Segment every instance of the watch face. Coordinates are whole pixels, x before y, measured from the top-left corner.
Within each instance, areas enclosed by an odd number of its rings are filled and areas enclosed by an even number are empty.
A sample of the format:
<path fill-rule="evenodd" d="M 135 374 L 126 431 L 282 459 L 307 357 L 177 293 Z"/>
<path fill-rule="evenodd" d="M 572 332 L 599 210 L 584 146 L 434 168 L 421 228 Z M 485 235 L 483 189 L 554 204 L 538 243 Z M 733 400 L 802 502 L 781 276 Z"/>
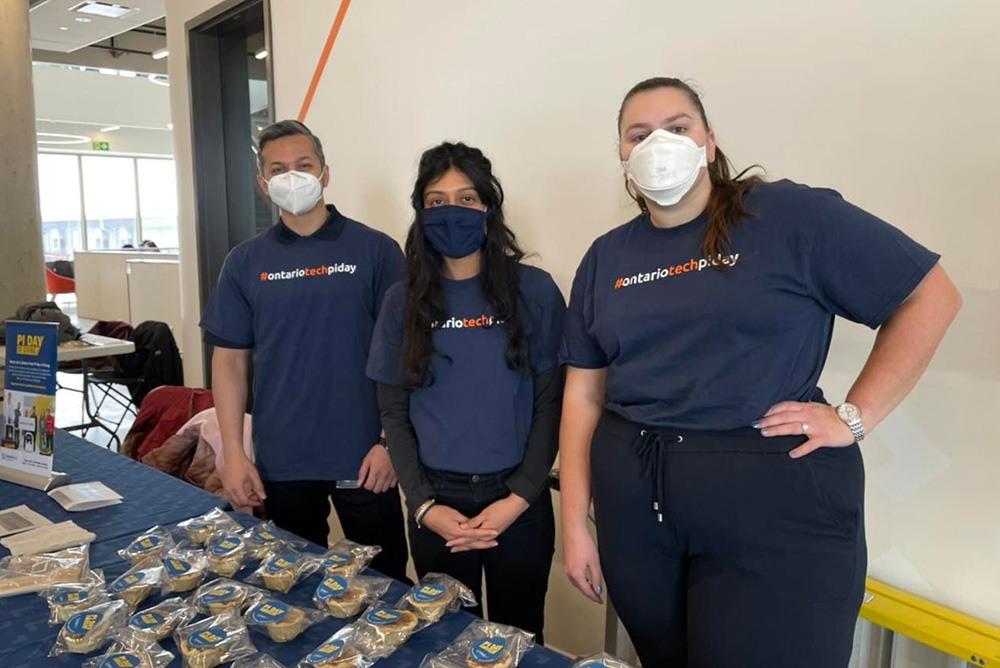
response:
<path fill-rule="evenodd" d="M 860 410 L 854 405 L 850 403 L 845 403 L 837 408 L 837 412 L 840 418 L 845 422 L 849 423 L 854 422 L 860 419 Z"/>

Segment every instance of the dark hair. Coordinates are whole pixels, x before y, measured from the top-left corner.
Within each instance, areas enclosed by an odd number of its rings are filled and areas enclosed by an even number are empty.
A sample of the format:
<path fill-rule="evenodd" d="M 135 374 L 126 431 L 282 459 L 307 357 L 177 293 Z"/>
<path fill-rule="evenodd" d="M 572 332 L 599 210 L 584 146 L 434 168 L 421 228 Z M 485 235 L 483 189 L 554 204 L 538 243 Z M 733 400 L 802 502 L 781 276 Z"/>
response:
<path fill-rule="evenodd" d="M 744 197 L 753 188 L 765 180 L 759 175 L 746 176 L 748 172 L 760 166 L 754 165 L 733 176 L 734 168 L 731 162 L 717 145 L 714 162 L 709 164 L 707 170 L 713 188 L 707 207 L 708 221 L 701 252 L 705 258 L 712 258 L 729 252 L 729 229 L 752 214 L 745 205 Z M 697 110 L 707 130 L 711 129 L 704 106 L 698 94 L 691 85 L 677 78 L 657 77 L 642 81 L 631 88 L 624 98 L 618 113 L 618 127 L 620 135 L 625 105 L 637 94 L 661 88 L 674 88 L 685 92 Z M 644 200 L 633 192 L 626 175 L 625 182 L 626 190 L 644 213 L 648 213 L 648 208 Z M 720 263 L 712 267 L 725 272 L 729 267 Z"/>
<path fill-rule="evenodd" d="M 501 184 L 492 171 L 491 163 L 480 150 L 461 143 L 446 142 L 424 152 L 419 162 L 418 173 L 411 197 L 411 203 L 416 213 L 405 242 L 406 274 L 406 302 L 404 316 L 403 366 L 404 381 L 408 387 L 417 388 L 434 381 L 430 373 L 430 357 L 440 353 L 434 348 L 432 337 L 434 326 L 447 318 L 446 302 L 441 283 L 443 258 L 425 239 L 421 214 L 425 189 L 452 168 L 459 170 L 469 178 L 486 209 L 486 239 L 483 249 L 483 265 L 479 278 L 483 295 L 492 309 L 495 320 L 501 322 L 507 337 L 506 361 L 510 368 L 530 374 L 525 334 L 518 313 L 519 287 L 519 265 L 525 254 L 518 246 L 515 234 L 506 226 L 503 211 L 504 194 Z"/>
<path fill-rule="evenodd" d="M 257 154 L 258 168 L 263 172 L 263 165 L 261 161 L 261 154 L 266 144 L 284 137 L 300 135 L 308 137 L 312 143 L 316 154 L 319 159 L 321 168 L 325 166 L 325 157 L 321 142 L 304 124 L 296 120 L 284 120 L 273 123 L 261 131 L 257 141 Z"/>

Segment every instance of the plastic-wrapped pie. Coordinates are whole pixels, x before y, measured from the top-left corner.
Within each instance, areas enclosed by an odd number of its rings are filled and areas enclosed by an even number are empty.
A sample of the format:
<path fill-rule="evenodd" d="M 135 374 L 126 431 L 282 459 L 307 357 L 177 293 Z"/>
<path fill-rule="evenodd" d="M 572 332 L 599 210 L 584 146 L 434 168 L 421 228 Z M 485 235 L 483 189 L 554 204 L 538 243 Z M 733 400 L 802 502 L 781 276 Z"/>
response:
<path fill-rule="evenodd" d="M 33 555 L 9 556 L 0 559 L 0 597 L 23 593 L 37 592 L 53 584 L 78 581 L 89 569 L 89 545 L 82 545 L 53 552 Z"/>
<path fill-rule="evenodd" d="M 265 592 L 255 587 L 226 578 L 219 578 L 199 587 L 193 598 L 194 603 L 200 612 L 212 615 L 218 615 L 228 610 L 239 612 L 264 596 Z"/>
<path fill-rule="evenodd" d="M 136 538 L 125 548 L 117 552 L 121 558 L 130 561 L 131 565 L 136 565 L 144 559 L 150 557 L 160 558 L 174 546 L 174 541 L 169 531 L 159 526 L 154 526 Z"/>
<path fill-rule="evenodd" d="M 242 537 L 235 534 L 228 534 L 220 532 L 214 535 L 208 542 L 206 549 L 209 569 L 213 572 L 225 576 L 232 576 L 242 567 L 244 558 L 246 554 L 246 546 Z"/>
<path fill-rule="evenodd" d="M 352 624 L 344 627 L 311 652 L 298 663 L 296 668 L 370 668 L 374 661 L 363 656 L 360 649 L 353 640 L 356 630 Z"/>
<path fill-rule="evenodd" d="M 408 640 L 413 633 L 427 625 L 426 622 L 421 622 L 413 612 L 384 605 L 377 605 L 370 608 L 353 624 L 356 628 L 355 640 L 362 654 L 371 659 L 379 659 L 389 655 Z"/>
<path fill-rule="evenodd" d="M 114 635 L 125 626 L 126 606 L 122 601 L 110 601 L 87 609 L 71 616 L 59 631 L 55 644 L 49 654 L 50 658 L 67 652 L 85 654 L 95 651 L 111 641 Z"/>
<path fill-rule="evenodd" d="M 431 622 L 436 622 L 446 613 L 456 611 L 460 606 L 469 607 L 476 605 L 475 597 L 467 587 L 452 577 L 438 573 L 429 573 L 422 577 L 417 583 L 400 602 L 402 608 L 412 610 L 421 619 Z"/>
<path fill-rule="evenodd" d="M 299 581 L 316 571 L 319 567 L 319 559 L 286 547 L 279 552 L 264 560 L 247 581 L 257 584 L 262 584 L 271 590 L 286 593 Z"/>
<path fill-rule="evenodd" d="M 219 508 L 215 508 L 201 516 L 195 517 L 178 523 L 177 527 L 185 532 L 186 538 L 196 545 L 202 545 L 219 530 L 235 533 L 242 531 L 242 527 L 225 512 Z"/>
<path fill-rule="evenodd" d="M 184 592 L 191 591 L 201 583 L 208 571 L 208 561 L 203 552 L 199 550 L 186 550 L 176 549 L 166 554 L 163 564 L 166 577 L 166 590 L 173 592 Z"/>
<path fill-rule="evenodd" d="M 348 578 L 366 569 L 373 559 L 382 549 L 378 546 L 366 546 L 343 538 L 325 553 L 322 563 L 322 568 L 327 575 L 339 575 Z"/>
<path fill-rule="evenodd" d="M 317 606 L 336 618 L 344 618 L 356 615 L 367 604 L 377 600 L 387 591 L 392 582 L 389 578 L 360 576 L 348 579 L 338 575 L 328 576 L 321 581 L 314 594 L 313 600 Z"/>
<path fill-rule="evenodd" d="M 323 612 L 289 605 L 275 598 L 266 598 L 256 603 L 249 608 L 244 616 L 244 621 L 249 625 L 265 632 L 274 642 L 287 642 L 292 640 L 310 626 L 326 616 Z"/>
<path fill-rule="evenodd" d="M 246 627 L 239 615 L 231 610 L 220 615 L 211 617 L 187 626 L 179 628 L 173 636 L 182 656 L 182 667 L 187 668 L 211 668 L 255 653 L 256 649 L 251 641 Z"/>
<path fill-rule="evenodd" d="M 573 664 L 571 668 L 633 668 L 633 666 L 610 654 L 603 652 L 597 654 L 582 658 Z"/>
<path fill-rule="evenodd" d="M 441 666 L 466 666 L 470 668 L 515 668 L 522 658 L 535 645 L 533 634 L 522 631 L 514 627 L 476 619 L 452 643 L 435 657 Z M 426 660 L 421 668 L 433 668 Z"/>
<path fill-rule="evenodd" d="M 297 539 L 276 527 L 272 521 L 266 521 L 253 526 L 243 534 L 251 559 L 262 559 L 272 556 L 285 547 L 303 548 L 308 544 L 304 541 Z"/>
<path fill-rule="evenodd" d="M 174 654 L 163 649 L 159 644 L 152 642 L 144 635 L 137 635 L 126 630 L 119 634 L 116 639 L 106 650 L 103 654 L 87 660 L 82 664 L 82 668 L 165 668 L 174 658 Z"/>
<path fill-rule="evenodd" d="M 176 628 L 187 623 L 197 615 L 196 609 L 178 597 L 167 599 L 147 609 L 134 614 L 129 620 L 128 627 L 158 642 L 168 638 Z"/>
<path fill-rule="evenodd" d="M 63 624 L 75 613 L 106 601 L 108 597 L 104 590 L 105 581 L 101 570 L 94 570 L 84 575 L 82 579 L 76 582 L 54 584 L 41 591 L 39 595 L 46 599 L 50 610 L 49 624 Z"/>
<path fill-rule="evenodd" d="M 114 597 L 125 601 L 133 611 L 156 590 L 163 586 L 164 578 L 164 568 L 161 562 L 155 558 L 147 558 L 127 571 L 110 584 L 109 593 Z"/>

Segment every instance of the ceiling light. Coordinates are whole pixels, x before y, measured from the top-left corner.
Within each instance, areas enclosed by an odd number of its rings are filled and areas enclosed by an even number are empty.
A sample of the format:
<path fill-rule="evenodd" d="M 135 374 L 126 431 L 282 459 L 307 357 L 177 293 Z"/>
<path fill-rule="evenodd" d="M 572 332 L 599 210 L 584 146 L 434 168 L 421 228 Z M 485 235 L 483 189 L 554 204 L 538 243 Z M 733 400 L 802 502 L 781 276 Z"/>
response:
<path fill-rule="evenodd" d="M 56 145 L 83 144 L 92 141 L 89 137 L 77 135 L 56 133 L 36 132 L 37 143 L 41 144 Z"/>
<path fill-rule="evenodd" d="M 110 3 L 89 0 L 68 10 L 74 12 L 107 18 L 118 19 L 141 11 L 137 8 L 132 8 Z"/>
<path fill-rule="evenodd" d="M 155 84 L 169 87 L 169 80 L 165 77 L 161 77 L 155 74 L 149 74 L 147 77 L 148 81 Z"/>
<path fill-rule="evenodd" d="M 92 22 L 92 19 L 85 17 L 76 17 L 75 20 L 76 21 L 80 23 L 88 23 Z"/>
<path fill-rule="evenodd" d="M 118 75 L 118 70 L 111 68 L 98 68 L 98 72 L 105 75 L 116 76 Z"/>
<path fill-rule="evenodd" d="M 69 28 L 65 26 L 61 26 L 58 28 L 62 31 L 68 31 L 69 29 Z"/>
<path fill-rule="evenodd" d="M 172 123 L 168 123 L 167 125 L 167 129 L 172 131 L 174 126 L 173 125 Z"/>
<path fill-rule="evenodd" d="M 121 126 L 117 125 L 112 125 L 110 126 L 104 127 L 100 129 L 100 132 L 105 133 L 116 131 L 121 129 Z"/>
<path fill-rule="evenodd" d="M 152 52 L 151 56 L 154 60 L 158 60 L 167 57 L 169 53 L 167 48 L 165 47 L 156 50 Z"/>
<path fill-rule="evenodd" d="M 254 57 L 258 60 L 262 60 L 266 58 L 268 54 L 267 50 L 265 48 L 261 48 L 255 52 Z"/>
<path fill-rule="evenodd" d="M 123 70 L 119 70 L 118 75 L 122 77 L 129 78 L 135 78 L 137 75 L 137 73 L 133 71 Z"/>

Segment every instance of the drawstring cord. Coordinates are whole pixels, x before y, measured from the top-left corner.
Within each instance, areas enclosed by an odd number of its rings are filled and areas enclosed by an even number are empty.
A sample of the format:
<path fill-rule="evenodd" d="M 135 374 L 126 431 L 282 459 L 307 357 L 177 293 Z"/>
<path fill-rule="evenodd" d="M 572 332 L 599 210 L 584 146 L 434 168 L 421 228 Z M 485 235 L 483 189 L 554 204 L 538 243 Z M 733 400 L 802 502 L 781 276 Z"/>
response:
<path fill-rule="evenodd" d="M 642 466 L 641 473 L 643 477 L 651 473 L 652 481 L 652 510 L 656 515 L 658 524 L 663 522 L 663 509 L 661 505 L 666 496 L 666 474 L 662 450 L 670 441 L 683 442 L 683 436 L 679 435 L 674 439 L 666 439 L 660 432 L 643 429 L 639 432 L 639 436 L 633 443 L 634 452 L 641 462 Z"/>

